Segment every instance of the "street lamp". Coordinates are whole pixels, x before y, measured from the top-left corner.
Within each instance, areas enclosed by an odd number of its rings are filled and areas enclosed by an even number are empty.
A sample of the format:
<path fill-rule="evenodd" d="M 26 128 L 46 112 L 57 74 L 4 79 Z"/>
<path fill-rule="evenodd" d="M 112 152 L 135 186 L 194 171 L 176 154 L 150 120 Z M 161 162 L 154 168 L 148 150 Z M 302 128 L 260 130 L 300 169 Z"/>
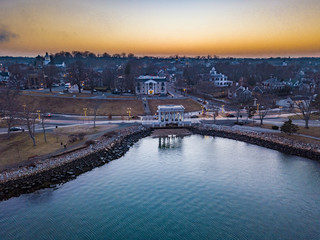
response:
<path fill-rule="evenodd" d="M 39 121 L 40 119 L 40 112 L 42 111 L 38 110 L 37 109 L 38 117 Z"/>
<path fill-rule="evenodd" d="M 257 111 L 258 113 L 259 109 L 260 104 L 259 103 L 255 104 L 257 105 Z"/>
<path fill-rule="evenodd" d="M 221 105 L 222 109 L 221 110 L 222 113 L 224 113 L 224 106 L 226 105 Z"/>
<path fill-rule="evenodd" d="M 204 107 L 205 106 L 201 105 L 202 113 L 203 116 L 204 114 Z"/>
<path fill-rule="evenodd" d="M 85 118 L 87 115 L 87 108 L 83 108 Z"/>
<path fill-rule="evenodd" d="M 128 120 L 130 120 L 131 114 L 131 108 L 129 108 L 131 107 L 127 108 Z"/>

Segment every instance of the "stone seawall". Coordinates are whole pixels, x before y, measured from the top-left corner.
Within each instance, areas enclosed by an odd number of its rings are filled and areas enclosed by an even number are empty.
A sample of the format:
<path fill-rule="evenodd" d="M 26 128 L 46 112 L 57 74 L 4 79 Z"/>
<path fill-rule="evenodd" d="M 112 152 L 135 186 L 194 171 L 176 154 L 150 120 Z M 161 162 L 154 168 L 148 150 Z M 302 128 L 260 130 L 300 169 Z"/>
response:
<path fill-rule="evenodd" d="M 192 127 L 188 129 L 196 134 L 222 137 L 241 141 L 279 151 L 284 153 L 303 157 L 319 161 L 320 159 L 320 145 L 316 144 L 307 143 L 303 143 L 273 134 L 260 132 L 250 131 L 235 130 L 230 127 L 211 125 L 200 125 L 202 126 Z"/>
<path fill-rule="evenodd" d="M 17 169 L 13 169 L 0 173 L 0 201 L 25 193 L 30 193 L 40 189 L 49 187 L 53 188 L 57 185 L 68 181 L 85 172 L 92 170 L 93 168 L 101 166 L 111 161 L 122 157 L 129 149 L 132 145 L 140 139 L 150 135 L 151 130 L 140 126 L 134 126 L 115 133 L 111 136 L 106 136 L 96 143 L 78 151 L 51 159 L 36 163 L 33 165 Z"/>
<path fill-rule="evenodd" d="M 0 201 L 25 193 L 30 193 L 36 190 L 49 187 L 53 188 L 57 185 L 68 181 L 83 173 L 91 170 L 123 156 L 135 142 L 151 134 L 152 129 L 141 126 L 134 126 L 105 136 L 94 144 L 82 149 L 57 157 L 37 162 L 31 165 L 16 169 L 10 169 L 0 173 Z M 194 134 L 222 137 L 241 141 L 272 149 L 289 154 L 304 157 L 315 160 L 320 160 L 320 145 L 303 143 L 273 134 L 253 131 L 233 129 L 231 127 L 211 125 L 202 125 L 194 127 L 186 128 Z"/>

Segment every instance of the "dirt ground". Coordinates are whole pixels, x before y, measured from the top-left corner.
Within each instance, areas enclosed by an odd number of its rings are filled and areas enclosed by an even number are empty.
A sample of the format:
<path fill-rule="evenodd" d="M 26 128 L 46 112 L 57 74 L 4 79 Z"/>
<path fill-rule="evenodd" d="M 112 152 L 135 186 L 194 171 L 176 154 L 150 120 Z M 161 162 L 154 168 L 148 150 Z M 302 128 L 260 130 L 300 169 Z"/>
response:
<path fill-rule="evenodd" d="M 110 99 L 106 100 L 98 99 L 64 98 L 60 97 L 24 96 L 19 97 L 21 105 L 25 104 L 27 108 L 31 108 L 37 110 L 39 109 L 46 112 L 56 113 L 71 114 L 76 114 L 80 115 L 84 114 L 84 108 L 87 108 L 87 115 L 93 115 L 93 110 L 95 106 L 99 105 L 97 115 L 121 115 L 123 116 L 128 115 L 128 108 L 131 108 L 131 116 L 139 115 L 143 115 L 144 113 L 143 105 L 141 100 L 134 99 L 132 100 L 116 100 Z"/>

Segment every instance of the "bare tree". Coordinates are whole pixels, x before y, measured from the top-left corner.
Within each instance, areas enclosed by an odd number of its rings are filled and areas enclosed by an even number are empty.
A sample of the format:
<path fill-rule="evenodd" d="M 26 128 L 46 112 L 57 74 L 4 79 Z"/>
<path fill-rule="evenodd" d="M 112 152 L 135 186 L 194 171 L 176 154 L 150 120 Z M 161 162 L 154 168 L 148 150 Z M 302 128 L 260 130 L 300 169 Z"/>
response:
<path fill-rule="evenodd" d="M 100 74 L 92 69 L 89 69 L 87 72 L 87 81 L 89 84 L 91 92 L 92 95 L 94 91 L 94 89 L 96 85 L 99 81 L 101 78 Z"/>
<path fill-rule="evenodd" d="M 78 90 L 80 94 L 81 92 L 82 82 L 85 80 L 86 76 L 85 67 L 83 62 L 79 60 L 71 64 L 70 65 L 68 69 L 68 78 L 72 84 L 76 84 L 78 86 Z"/>
<path fill-rule="evenodd" d="M 47 109 L 47 105 L 45 104 L 44 104 L 40 106 L 40 111 L 39 115 L 40 113 L 41 125 L 43 130 L 43 134 L 45 143 L 47 142 L 46 132 L 45 125 L 45 121 L 48 113 Z"/>
<path fill-rule="evenodd" d="M 43 112 L 41 115 L 41 123 L 43 130 L 44 139 L 45 143 L 47 142 L 46 133 L 45 126 L 44 121 L 45 123 L 45 116 Z"/>
<path fill-rule="evenodd" d="M 44 73 L 46 76 L 46 82 L 47 86 L 50 90 L 51 93 L 52 91 L 52 85 L 56 79 L 58 75 L 58 68 L 56 66 L 52 65 L 47 65 L 49 66 L 44 66 Z"/>
<path fill-rule="evenodd" d="M 274 101 L 274 96 L 272 95 L 265 96 L 265 95 L 263 96 L 259 96 L 257 100 L 258 101 L 257 106 L 258 104 L 257 108 L 258 116 L 260 121 L 260 125 L 263 125 L 263 121 L 264 119 L 267 115 L 269 113 Z"/>
<path fill-rule="evenodd" d="M 240 93 L 235 97 L 233 98 L 233 102 L 237 110 L 237 124 L 239 121 L 240 113 L 243 108 L 251 101 L 251 95 L 248 95 L 244 93 Z"/>
<path fill-rule="evenodd" d="M 111 70 L 105 69 L 102 74 L 102 77 L 103 85 L 107 87 L 107 89 L 110 89 L 114 87 L 114 77 L 115 79 L 114 75 L 115 75 Z"/>
<path fill-rule="evenodd" d="M 9 78 L 8 87 L 11 89 L 15 89 L 19 90 L 20 88 L 21 87 L 26 85 L 26 83 L 25 78 L 28 70 L 26 70 L 27 66 L 22 64 L 14 64 L 9 67 L 10 76 Z"/>
<path fill-rule="evenodd" d="M 132 63 L 128 62 L 125 68 L 124 72 L 125 76 L 126 86 L 127 89 L 132 91 L 133 93 L 135 88 L 135 83 L 131 64 Z"/>
<path fill-rule="evenodd" d="M 91 105 L 91 107 L 93 110 L 94 120 L 93 118 L 94 124 L 94 129 L 96 126 L 96 118 L 98 110 L 100 107 L 102 103 L 102 101 L 98 100 L 94 101 L 93 101 Z"/>
<path fill-rule="evenodd" d="M 0 90 L 0 110 L 3 114 L 5 118 L 7 125 L 7 138 L 10 139 L 10 135 L 11 131 L 10 132 L 11 127 L 13 127 L 19 108 L 19 103 L 18 99 L 19 91 L 17 88 L 11 89 L 8 86 Z"/>
<path fill-rule="evenodd" d="M 34 108 L 31 106 L 27 106 L 24 111 L 23 116 L 26 122 L 29 137 L 32 139 L 33 145 L 34 146 L 36 146 L 35 133 L 35 127 L 36 123 L 37 115 L 38 114 L 34 113 Z"/>
<path fill-rule="evenodd" d="M 306 96 L 304 99 L 300 100 L 298 100 L 294 101 L 297 107 L 298 113 L 299 113 L 298 116 L 305 121 L 305 128 L 309 128 L 309 122 L 311 114 L 314 109 L 312 102 L 313 98 L 313 96 Z"/>

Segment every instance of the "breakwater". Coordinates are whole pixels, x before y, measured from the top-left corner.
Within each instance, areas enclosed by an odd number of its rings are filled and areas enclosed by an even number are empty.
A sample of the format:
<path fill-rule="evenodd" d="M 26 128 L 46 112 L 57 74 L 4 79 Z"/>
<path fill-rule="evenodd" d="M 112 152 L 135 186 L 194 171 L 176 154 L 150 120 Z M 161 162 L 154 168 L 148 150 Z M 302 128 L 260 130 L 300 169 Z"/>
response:
<path fill-rule="evenodd" d="M 231 127 L 215 125 L 199 125 L 201 126 L 191 127 L 190 126 L 189 130 L 196 134 L 221 137 L 226 138 L 237 140 L 264 147 L 282 152 L 287 154 L 299 156 L 307 158 L 314 160 L 320 161 L 320 144 L 304 143 L 277 135 L 270 133 L 252 131 L 235 129 Z"/>
<path fill-rule="evenodd" d="M 115 132 L 107 134 L 98 141 L 95 142 L 83 149 L 54 158 L 36 162 L 34 164 L 16 169 L 10 169 L 1 173 L 0 174 L 0 201 L 15 196 L 19 196 L 20 194 L 33 192 L 39 189 L 50 187 L 53 188 L 57 185 L 68 181 L 85 172 L 92 170 L 93 168 L 101 166 L 111 161 L 122 157 L 129 149 L 132 145 L 140 139 L 150 135 L 151 130 L 141 126 L 134 126 Z"/>
<path fill-rule="evenodd" d="M 16 169 L 10 169 L 0 173 L 0 201 L 15 196 L 25 193 L 29 193 L 39 189 L 49 187 L 53 188 L 57 185 L 68 181 L 83 173 L 91 170 L 123 156 L 129 149 L 132 145 L 140 139 L 150 135 L 153 129 L 140 126 L 134 126 L 119 131 L 107 134 L 101 139 L 82 149 L 64 154 L 60 156 L 36 162 L 33 164 Z M 237 140 L 279 151 L 288 154 L 304 157 L 315 160 L 320 160 L 320 145 L 308 143 L 303 143 L 273 134 L 253 131 L 234 129 L 232 127 L 202 124 L 202 125 L 190 127 L 187 128 L 191 133 L 196 134 L 221 137 Z"/>

